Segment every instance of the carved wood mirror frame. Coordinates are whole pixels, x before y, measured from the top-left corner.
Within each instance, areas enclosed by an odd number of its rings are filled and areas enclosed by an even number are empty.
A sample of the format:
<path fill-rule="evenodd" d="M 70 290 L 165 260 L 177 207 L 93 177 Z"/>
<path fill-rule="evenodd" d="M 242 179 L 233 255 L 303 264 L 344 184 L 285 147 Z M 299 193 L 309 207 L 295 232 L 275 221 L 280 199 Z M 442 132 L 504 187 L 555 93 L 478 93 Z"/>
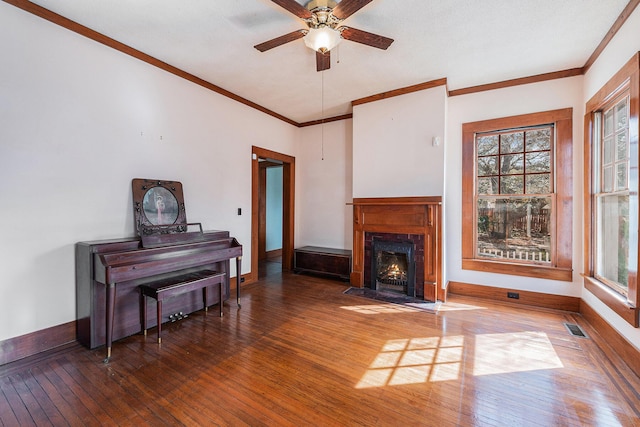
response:
<path fill-rule="evenodd" d="M 153 229 L 162 226 L 164 233 L 173 233 L 186 231 L 186 214 L 182 184 L 177 181 L 169 181 L 137 178 L 132 180 L 133 203 L 135 227 L 137 234 L 141 236 Z"/>

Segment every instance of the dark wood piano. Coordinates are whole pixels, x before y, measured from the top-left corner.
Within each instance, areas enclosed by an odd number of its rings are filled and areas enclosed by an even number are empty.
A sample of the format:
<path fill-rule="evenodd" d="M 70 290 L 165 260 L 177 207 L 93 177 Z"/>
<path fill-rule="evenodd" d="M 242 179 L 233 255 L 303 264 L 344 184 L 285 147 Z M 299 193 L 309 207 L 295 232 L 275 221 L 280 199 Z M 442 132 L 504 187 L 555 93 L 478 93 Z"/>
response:
<path fill-rule="evenodd" d="M 141 307 L 146 307 L 148 313 L 155 313 L 152 301 L 141 300 L 139 285 L 167 283 L 187 284 L 180 277 L 194 277 L 193 272 L 206 270 L 210 273 L 224 273 L 222 299 L 227 300 L 230 295 L 229 278 L 231 258 L 235 258 L 237 277 L 241 277 L 242 246 L 226 231 L 203 231 L 200 223 L 188 224 L 181 182 L 144 179 L 132 179 L 132 190 L 135 228 L 138 234 L 137 238 L 76 243 L 77 339 L 85 346 L 92 349 L 105 344 L 108 362 L 113 341 L 142 331 Z M 176 316 L 180 317 L 203 308 L 203 294 L 207 297 L 206 307 L 220 302 L 220 292 L 190 292 L 177 295 L 167 300 L 163 305 L 162 320 L 156 314 L 148 316 L 147 327 L 154 327 Z M 240 289 L 239 282 L 236 287 L 239 307 Z M 190 231 L 197 225 L 198 231 Z"/>
<path fill-rule="evenodd" d="M 142 331 L 138 285 L 162 278 L 181 275 L 196 270 L 207 268 L 226 273 L 223 295 L 225 300 L 230 297 L 229 280 L 230 259 L 236 258 L 236 271 L 241 273 L 242 246 L 226 231 L 210 231 L 202 233 L 201 241 L 144 249 L 139 238 L 85 242 L 76 244 L 77 339 L 85 346 L 92 349 L 106 344 L 108 359 L 113 341 Z M 182 312 L 186 314 L 202 309 L 202 296 L 197 291 L 172 298 L 165 305 L 163 322 L 167 321 L 170 314 Z M 148 301 L 149 327 L 157 325 L 153 301 Z M 219 303 L 218 292 L 209 292 L 207 305 Z M 236 286 L 236 296 L 239 304 L 240 286 Z"/>

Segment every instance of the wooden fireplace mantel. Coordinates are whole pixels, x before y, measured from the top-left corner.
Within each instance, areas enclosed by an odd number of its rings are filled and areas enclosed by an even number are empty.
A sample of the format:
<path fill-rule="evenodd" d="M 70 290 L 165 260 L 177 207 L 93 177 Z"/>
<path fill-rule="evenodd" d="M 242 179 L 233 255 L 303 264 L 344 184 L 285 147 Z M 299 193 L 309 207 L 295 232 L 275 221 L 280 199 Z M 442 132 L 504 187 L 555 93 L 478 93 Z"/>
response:
<path fill-rule="evenodd" d="M 438 196 L 424 197 L 368 198 L 353 198 L 353 264 L 350 281 L 353 286 L 364 287 L 365 249 L 365 233 L 391 233 L 421 235 L 424 239 L 424 277 L 416 277 L 416 288 L 423 287 L 424 300 L 444 300 L 445 293 L 442 287 L 442 247 L 441 212 L 442 198 Z"/>

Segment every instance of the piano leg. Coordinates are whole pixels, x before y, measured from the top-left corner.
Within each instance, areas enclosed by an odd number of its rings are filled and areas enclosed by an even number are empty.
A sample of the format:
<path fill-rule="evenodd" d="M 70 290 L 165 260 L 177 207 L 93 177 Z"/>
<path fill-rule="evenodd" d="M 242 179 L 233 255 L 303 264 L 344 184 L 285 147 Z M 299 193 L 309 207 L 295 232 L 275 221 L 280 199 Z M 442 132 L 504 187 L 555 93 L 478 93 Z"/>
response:
<path fill-rule="evenodd" d="M 112 344 L 113 328 L 114 318 L 115 304 L 116 288 L 115 284 L 107 284 L 106 301 L 106 346 L 107 354 L 104 363 L 108 363 L 110 359 L 111 355 Z"/>
<path fill-rule="evenodd" d="M 241 308 L 240 301 L 240 287 L 242 279 L 241 276 L 242 276 L 241 271 L 241 266 L 242 256 L 238 256 L 237 258 L 236 256 L 236 284 L 237 302 L 238 308 Z"/>
<path fill-rule="evenodd" d="M 146 296 L 140 290 L 140 305 L 141 319 L 141 323 L 143 331 L 143 334 L 146 338 L 147 334 L 147 305 Z"/>
<path fill-rule="evenodd" d="M 204 309 L 205 313 L 208 312 L 208 307 L 207 305 L 208 293 L 206 285 L 202 290 L 203 295 Z"/>
<path fill-rule="evenodd" d="M 223 293 L 225 280 L 220 280 L 219 285 L 219 313 L 220 317 L 223 317 Z"/>
<path fill-rule="evenodd" d="M 161 344 L 161 335 L 162 315 L 162 299 L 158 299 L 157 302 L 157 320 L 158 318 L 157 325 L 157 338 L 158 344 Z"/>

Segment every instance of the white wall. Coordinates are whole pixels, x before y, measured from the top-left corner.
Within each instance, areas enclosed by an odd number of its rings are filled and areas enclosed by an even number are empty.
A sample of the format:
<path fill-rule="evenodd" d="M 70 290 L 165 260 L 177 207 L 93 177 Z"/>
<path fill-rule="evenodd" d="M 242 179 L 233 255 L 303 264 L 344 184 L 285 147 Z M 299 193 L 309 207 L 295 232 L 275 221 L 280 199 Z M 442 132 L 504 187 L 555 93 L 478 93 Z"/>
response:
<path fill-rule="evenodd" d="M 3 65 L 0 70 L 0 222 L 3 226 L 0 242 L 0 341 L 75 320 L 74 244 L 79 241 L 134 236 L 131 194 L 131 178 L 147 178 L 177 180 L 183 183 L 188 221 L 202 223 L 204 229 L 228 229 L 244 246 L 243 272 L 250 270 L 251 146 L 255 145 L 294 156 L 300 132 L 297 128 L 38 18 L 0 1 L 0 49 Z M 243 208 L 243 216 L 237 216 L 237 208 Z"/>
<path fill-rule="evenodd" d="M 352 207 L 346 204 L 352 202 L 352 120 L 342 120 L 313 126 L 302 128 L 300 142 L 297 149 L 296 170 L 296 218 L 295 243 L 296 247 L 308 245 L 344 249 L 352 249 Z"/>
<path fill-rule="evenodd" d="M 378 101 L 354 106 L 353 111 L 353 198 L 419 196 L 438 196 L 444 193 L 444 148 L 446 100 L 446 86 L 439 86 L 434 88 Z M 439 137 L 441 142 L 439 146 L 434 146 L 432 142 L 434 137 Z"/>
<path fill-rule="evenodd" d="M 447 218 L 446 228 L 444 234 L 447 245 L 446 263 L 447 280 L 475 284 L 570 296 L 580 296 L 582 284 L 580 274 L 582 268 L 582 143 L 584 106 L 582 100 L 582 76 L 568 78 L 452 97 L 448 100 L 446 185 L 447 190 L 444 200 Z M 467 270 L 461 269 L 462 220 L 462 123 L 565 108 L 573 107 L 573 282 L 556 281 Z"/>
<path fill-rule="evenodd" d="M 597 60 L 585 75 L 584 94 L 583 104 L 587 102 L 609 79 L 640 50 L 640 7 L 636 9 Z M 583 288 L 581 298 L 602 317 L 606 319 L 611 325 L 629 341 L 640 349 L 640 329 L 633 327 L 604 304 L 588 290 Z"/>

